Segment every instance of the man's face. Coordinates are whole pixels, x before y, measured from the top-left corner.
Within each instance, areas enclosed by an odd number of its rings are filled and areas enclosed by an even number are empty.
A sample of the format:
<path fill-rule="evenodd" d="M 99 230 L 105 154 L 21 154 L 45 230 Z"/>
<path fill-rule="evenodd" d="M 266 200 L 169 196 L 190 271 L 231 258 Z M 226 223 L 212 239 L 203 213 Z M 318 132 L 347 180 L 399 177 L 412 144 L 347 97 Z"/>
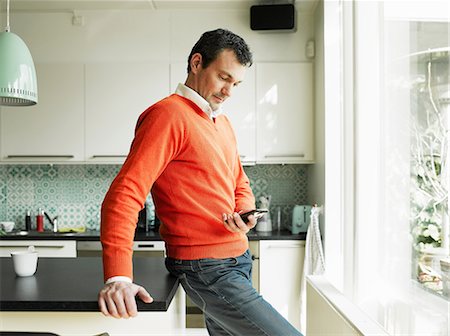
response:
<path fill-rule="evenodd" d="M 231 96 L 233 89 L 241 83 L 244 77 L 247 66 L 240 64 L 232 50 L 224 50 L 218 55 L 219 56 L 204 69 L 201 64 L 202 58 L 201 54 L 194 54 L 191 58 L 191 73 L 186 84 L 200 94 L 209 104 L 213 111 L 217 110 L 224 101 Z"/>

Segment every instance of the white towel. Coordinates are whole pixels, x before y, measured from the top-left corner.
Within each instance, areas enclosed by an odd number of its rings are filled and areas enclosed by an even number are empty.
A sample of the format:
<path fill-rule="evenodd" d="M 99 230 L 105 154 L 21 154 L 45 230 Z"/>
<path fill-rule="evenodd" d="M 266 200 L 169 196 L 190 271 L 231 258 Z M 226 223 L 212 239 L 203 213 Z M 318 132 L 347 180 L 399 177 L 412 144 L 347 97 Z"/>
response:
<path fill-rule="evenodd" d="M 300 311 L 300 329 L 303 334 L 306 334 L 306 275 L 320 275 L 324 273 L 325 269 L 325 264 L 319 224 L 319 216 L 322 211 L 323 206 L 319 207 L 316 205 L 312 207 L 310 224 L 307 231 L 305 246 L 305 255 L 301 283 L 300 300 L 301 304 Z"/>

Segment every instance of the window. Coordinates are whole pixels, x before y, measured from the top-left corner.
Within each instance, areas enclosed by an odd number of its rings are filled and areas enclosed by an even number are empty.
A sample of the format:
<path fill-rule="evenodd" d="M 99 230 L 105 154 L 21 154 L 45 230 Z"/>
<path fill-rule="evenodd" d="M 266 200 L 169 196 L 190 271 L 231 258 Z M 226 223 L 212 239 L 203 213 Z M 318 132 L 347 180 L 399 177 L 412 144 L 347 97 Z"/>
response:
<path fill-rule="evenodd" d="M 389 334 L 418 335 L 447 335 L 450 328 L 450 295 L 443 290 L 441 260 L 449 256 L 448 198 L 449 176 L 448 130 L 449 126 L 450 79 L 449 62 L 450 38 L 450 4 L 446 1 L 335 1 L 336 32 L 340 33 L 339 53 L 333 55 L 333 63 L 328 63 L 325 55 L 325 74 L 334 63 L 336 76 L 340 76 L 335 92 L 339 92 L 340 98 L 334 101 L 340 122 L 334 122 L 326 132 L 330 139 L 337 135 L 339 146 L 337 159 L 330 153 L 326 153 L 326 180 L 331 179 L 333 169 L 340 169 L 339 183 L 327 184 L 325 208 L 326 215 L 325 250 L 327 262 L 327 278 L 349 298 L 383 327 Z M 331 116 L 333 104 L 326 104 L 326 120 Z M 330 236 L 331 225 L 340 229 L 338 235 Z M 333 5 L 325 3 L 325 20 L 328 25 L 327 14 Z M 327 31 L 325 27 L 325 53 L 327 52 Z M 335 267 L 336 263 L 344 265 L 339 270 Z M 331 101 L 325 88 L 326 100 Z M 331 149 L 326 141 L 326 152 Z M 338 211 L 333 204 L 342 206 Z"/>

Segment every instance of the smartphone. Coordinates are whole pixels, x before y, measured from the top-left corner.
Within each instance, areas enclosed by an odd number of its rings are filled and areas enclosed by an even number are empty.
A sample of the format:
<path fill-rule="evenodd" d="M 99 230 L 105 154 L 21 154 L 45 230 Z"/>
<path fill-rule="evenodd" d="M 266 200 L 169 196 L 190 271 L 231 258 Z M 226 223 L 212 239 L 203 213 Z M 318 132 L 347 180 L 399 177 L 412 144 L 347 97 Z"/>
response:
<path fill-rule="evenodd" d="M 268 213 L 268 209 L 255 209 L 241 214 L 240 215 L 242 219 L 245 223 L 248 223 L 248 216 L 253 215 L 257 219 L 261 218 L 264 214 Z"/>

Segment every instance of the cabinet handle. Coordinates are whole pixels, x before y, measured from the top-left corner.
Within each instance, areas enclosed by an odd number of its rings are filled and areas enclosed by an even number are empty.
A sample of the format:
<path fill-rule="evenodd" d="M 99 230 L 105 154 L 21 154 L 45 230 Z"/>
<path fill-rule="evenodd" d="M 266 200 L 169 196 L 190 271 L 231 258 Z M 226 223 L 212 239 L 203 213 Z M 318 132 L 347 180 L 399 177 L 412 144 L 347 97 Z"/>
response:
<path fill-rule="evenodd" d="M 63 158 L 70 159 L 74 158 L 74 155 L 8 155 L 6 156 L 8 159 L 23 158 Z"/>
<path fill-rule="evenodd" d="M 128 156 L 126 155 L 94 155 L 93 154 L 92 159 L 101 158 L 125 158 Z"/>
<path fill-rule="evenodd" d="M 266 155 L 263 157 L 267 158 L 271 158 L 288 157 L 305 157 L 305 155 L 304 153 L 301 153 L 297 154 L 278 154 Z"/>
<path fill-rule="evenodd" d="M 138 248 L 153 248 L 156 246 L 153 244 L 138 244 Z"/>
<path fill-rule="evenodd" d="M 301 243 L 284 244 L 272 244 L 267 246 L 267 248 L 294 248 L 303 247 L 304 245 L 304 243 L 300 242 Z"/>
<path fill-rule="evenodd" d="M 34 244 L 34 245 L 36 249 L 43 248 L 49 248 L 60 249 L 65 247 L 65 245 L 40 245 Z M 6 248 L 10 249 L 11 248 L 28 248 L 28 245 L 5 245 L 0 247 L 4 249 Z"/>

